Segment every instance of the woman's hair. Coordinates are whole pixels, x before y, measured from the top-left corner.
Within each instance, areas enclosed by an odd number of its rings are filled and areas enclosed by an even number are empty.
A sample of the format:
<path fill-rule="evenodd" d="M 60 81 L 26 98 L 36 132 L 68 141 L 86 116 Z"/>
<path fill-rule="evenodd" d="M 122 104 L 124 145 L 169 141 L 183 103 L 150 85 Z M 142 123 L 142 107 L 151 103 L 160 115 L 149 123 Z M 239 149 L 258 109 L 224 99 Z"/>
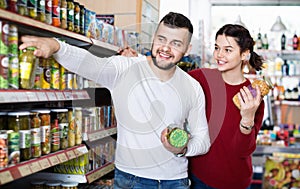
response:
<path fill-rule="evenodd" d="M 256 70 L 258 71 L 262 69 L 263 59 L 263 58 L 253 51 L 253 50 L 255 43 L 248 30 L 244 27 L 240 25 L 234 24 L 227 24 L 220 28 L 216 34 L 215 39 L 217 39 L 218 35 L 223 35 L 231 37 L 233 37 L 237 43 L 240 48 L 240 53 L 242 53 L 248 50 L 250 51 L 250 57 L 249 62 L 252 67 Z"/>
<path fill-rule="evenodd" d="M 193 26 L 191 22 L 187 17 L 182 14 L 173 12 L 170 12 L 164 16 L 160 21 L 159 23 L 162 23 L 167 26 L 171 28 L 187 28 L 189 32 L 189 41 L 191 41 L 191 39 L 193 32 Z"/>

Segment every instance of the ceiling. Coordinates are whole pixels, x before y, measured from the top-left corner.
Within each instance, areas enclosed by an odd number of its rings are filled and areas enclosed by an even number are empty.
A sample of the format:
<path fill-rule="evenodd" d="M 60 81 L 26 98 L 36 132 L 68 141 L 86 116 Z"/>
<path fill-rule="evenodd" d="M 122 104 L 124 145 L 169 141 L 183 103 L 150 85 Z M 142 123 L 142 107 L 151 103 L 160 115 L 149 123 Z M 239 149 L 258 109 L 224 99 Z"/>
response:
<path fill-rule="evenodd" d="M 210 0 L 212 6 L 300 6 L 300 0 Z"/>

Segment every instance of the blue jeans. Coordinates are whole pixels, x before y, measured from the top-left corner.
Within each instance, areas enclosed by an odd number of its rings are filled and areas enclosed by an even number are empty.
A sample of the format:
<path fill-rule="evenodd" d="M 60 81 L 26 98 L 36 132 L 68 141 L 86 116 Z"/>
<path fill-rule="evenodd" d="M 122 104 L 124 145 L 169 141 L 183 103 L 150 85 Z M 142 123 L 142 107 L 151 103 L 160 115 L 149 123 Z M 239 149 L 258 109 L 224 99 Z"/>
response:
<path fill-rule="evenodd" d="M 189 189 L 189 179 L 187 178 L 180 179 L 174 180 L 156 180 L 145 178 L 139 177 L 122 171 L 116 168 L 115 167 L 114 185 L 114 189 Z"/>
<path fill-rule="evenodd" d="M 190 173 L 189 177 L 191 181 L 191 189 L 217 189 L 212 187 L 211 187 L 207 185 L 194 175 Z M 251 186 L 250 186 L 245 189 L 251 189 Z"/>

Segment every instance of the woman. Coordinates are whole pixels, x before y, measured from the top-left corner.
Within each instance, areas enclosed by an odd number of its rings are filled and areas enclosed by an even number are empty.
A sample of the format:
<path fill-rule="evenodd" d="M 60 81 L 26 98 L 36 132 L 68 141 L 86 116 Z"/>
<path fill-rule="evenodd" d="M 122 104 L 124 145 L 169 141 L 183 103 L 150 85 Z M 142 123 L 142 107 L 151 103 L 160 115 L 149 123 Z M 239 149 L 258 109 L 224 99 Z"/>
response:
<path fill-rule="evenodd" d="M 257 88 L 257 96 L 253 97 L 247 87 L 250 83 L 248 79 L 244 77 L 243 68 L 249 64 L 254 70 L 262 70 L 262 58 L 256 54 L 253 50 L 255 43 L 248 30 L 242 26 L 238 25 L 227 24 L 220 28 L 215 37 L 215 48 L 213 54 L 217 64 L 217 69 L 197 69 L 188 73 L 197 80 L 203 88 L 206 98 L 206 109 L 209 126 L 210 137 L 212 145 L 209 152 L 203 155 L 189 158 L 189 162 L 190 178 L 192 182 L 192 189 L 244 189 L 249 187 L 252 177 L 252 170 L 251 155 L 256 147 L 256 137 L 262 124 L 264 109 L 264 103 L 261 96 L 261 91 Z M 232 99 L 237 92 L 241 106 L 240 109 L 235 106 Z"/>

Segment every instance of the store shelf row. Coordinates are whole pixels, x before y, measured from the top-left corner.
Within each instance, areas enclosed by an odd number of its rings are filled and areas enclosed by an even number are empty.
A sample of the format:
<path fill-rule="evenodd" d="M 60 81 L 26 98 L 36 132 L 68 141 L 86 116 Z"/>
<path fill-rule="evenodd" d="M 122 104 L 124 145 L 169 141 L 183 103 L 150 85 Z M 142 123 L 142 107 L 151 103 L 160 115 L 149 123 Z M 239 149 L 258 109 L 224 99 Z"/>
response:
<path fill-rule="evenodd" d="M 79 145 L 81 146 L 77 146 L 56 152 L 37 158 L 22 162 L 16 165 L 5 168 L 0 170 L 0 185 L 2 185 L 6 183 L 11 182 L 15 180 L 38 172 L 48 168 L 67 161 L 73 159 L 82 155 L 88 153 L 87 147 L 84 145 Z"/>
<path fill-rule="evenodd" d="M 90 99 L 89 94 L 84 90 L 67 90 L 63 91 L 55 90 L 9 90 L 3 89 L 5 90 L 0 90 L 0 103 L 9 103 L 30 102 L 40 102 L 57 101 L 78 100 L 86 100 Z"/>
<path fill-rule="evenodd" d="M 119 47 L 98 40 L 92 39 L 80 34 L 50 25 L 34 19 L 27 17 L 2 9 L 0 9 L 0 20 L 5 20 L 17 25 L 18 27 L 18 32 L 22 35 L 34 35 L 46 37 L 54 37 L 59 38 L 65 41 L 70 44 L 87 49 L 92 53 L 98 56 L 109 56 L 114 55 L 117 51 Z"/>

